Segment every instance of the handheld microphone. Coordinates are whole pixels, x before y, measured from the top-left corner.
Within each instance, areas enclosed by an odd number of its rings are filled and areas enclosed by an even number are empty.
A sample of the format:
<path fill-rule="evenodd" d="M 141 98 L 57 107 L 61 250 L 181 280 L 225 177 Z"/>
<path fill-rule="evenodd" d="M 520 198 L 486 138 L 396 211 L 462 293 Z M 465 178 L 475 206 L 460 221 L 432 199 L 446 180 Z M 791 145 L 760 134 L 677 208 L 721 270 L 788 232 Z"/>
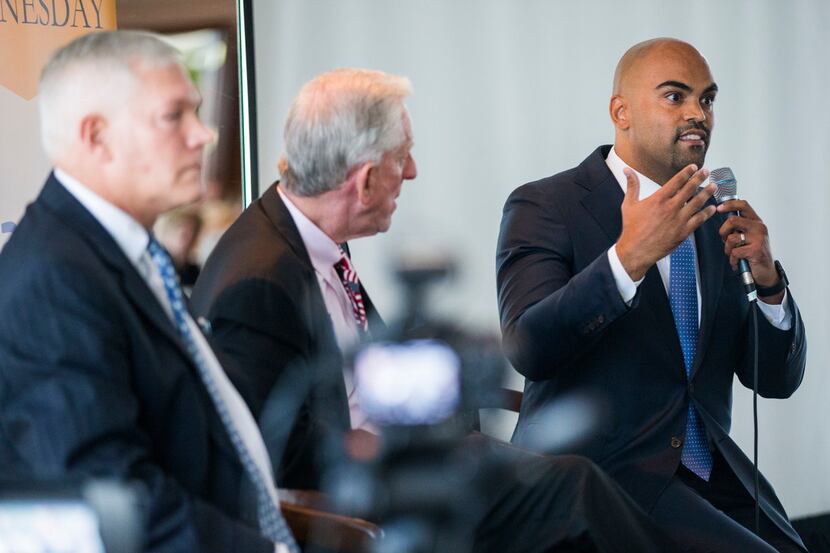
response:
<path fill-rule="evenodd" d="M 737 181 L 731 169 L 727 167 L 711 170 L 709 178 L 709 182 L 716 185 L 716 189 L 714 196 L 717 204 L 721 204 L 727 201 L 738 199 L 737 192 Z M 744 286 L 748 301 L 752 303 L 757 301 L 757 294 L 755 282 L 748 263 L 745 259 L 739 259 L 738 266 L 741 280 Z M 726 214 L 728 216 L 736 216 L 741 214 L 737 211 L 733 211 Z"/>

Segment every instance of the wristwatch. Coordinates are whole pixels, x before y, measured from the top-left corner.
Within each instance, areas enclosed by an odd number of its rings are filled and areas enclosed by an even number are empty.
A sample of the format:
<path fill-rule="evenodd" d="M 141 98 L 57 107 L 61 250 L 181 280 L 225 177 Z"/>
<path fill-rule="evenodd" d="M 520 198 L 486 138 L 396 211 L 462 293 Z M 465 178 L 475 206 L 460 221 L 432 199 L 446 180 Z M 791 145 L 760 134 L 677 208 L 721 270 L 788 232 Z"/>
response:
<path fill-rule="evenodd" d="M 764 287 L 756 284 L 756 289 L 758 297 L 767 297 L 776 295 L 789 286 L 789 281 L 785 272 L 782 266 L 777 259 L 774 263 L 775 268 L 779 278 L 778 282 L 768 287 Z"/>

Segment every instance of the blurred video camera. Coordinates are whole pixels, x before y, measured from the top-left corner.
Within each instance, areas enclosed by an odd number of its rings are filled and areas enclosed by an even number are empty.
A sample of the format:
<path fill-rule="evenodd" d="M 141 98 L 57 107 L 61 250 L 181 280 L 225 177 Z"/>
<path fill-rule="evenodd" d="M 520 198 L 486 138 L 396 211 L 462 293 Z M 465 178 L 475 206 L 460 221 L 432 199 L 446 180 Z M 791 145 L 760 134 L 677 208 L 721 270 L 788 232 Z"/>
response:
<path fill-rule="evenodd" d="M 499 393 L 506 364 L 496 339 L 483 338 L 431 318 L 425 310 L 425 289 L 450 271 L 449 267 L 419 267 L 400 270 L 398 276 L 404 287 L 406 309 L 398 321 L 390 325 L 388 334 L 377 341 L 363 344 L 346 358 L 361 409 L 379 433 L 377 438 L 352 440 L 345 457 L 328 471 L 323 486 L 341 510 L 378 523 L 385 534 L 374 549 L 375 553 L 424 553 L 445 552 L 462 553 L 470 549 L 473 532 L 481 514 L 483 483 L 499 471 L 498 460 L 477 455 L 465 442 L 471 431 L 478 427 L 478 406 L 491 403 L 487 396 Z"/>

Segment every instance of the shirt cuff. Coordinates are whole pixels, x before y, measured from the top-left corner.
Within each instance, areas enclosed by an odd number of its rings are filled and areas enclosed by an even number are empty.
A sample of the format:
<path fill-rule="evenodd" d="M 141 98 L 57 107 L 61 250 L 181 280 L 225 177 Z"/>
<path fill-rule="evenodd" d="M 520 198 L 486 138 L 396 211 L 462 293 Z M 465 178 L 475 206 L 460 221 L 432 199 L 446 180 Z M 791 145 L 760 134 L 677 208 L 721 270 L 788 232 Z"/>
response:
<path fill-rule="evenodd" d="M 771 325 L 780 330 L 787 331 L 792 327 L 792 317 L 789 308 L 789 299 L 788 292 L 785 288 L 785 294 L 781 304 L 768 304 L 759 299 L 757 304 L 761 312 Z"/>
<path fill-rule="evenodd" d="M 283 543 L 279 542 L 275 543 L 275 553 L 290 553 L 290 551 L 287 545 Z"/>
<path fill-rule="evenodd" d="M 624 268 L 618 257 L 616 250 L 616 244 L 608 250 L 608 258 L 611 270 L 621 297 L 629 307 L 637 291 L 637 287 L 642 283 L 643 278 L 637 281 L 633 281 Z"/>

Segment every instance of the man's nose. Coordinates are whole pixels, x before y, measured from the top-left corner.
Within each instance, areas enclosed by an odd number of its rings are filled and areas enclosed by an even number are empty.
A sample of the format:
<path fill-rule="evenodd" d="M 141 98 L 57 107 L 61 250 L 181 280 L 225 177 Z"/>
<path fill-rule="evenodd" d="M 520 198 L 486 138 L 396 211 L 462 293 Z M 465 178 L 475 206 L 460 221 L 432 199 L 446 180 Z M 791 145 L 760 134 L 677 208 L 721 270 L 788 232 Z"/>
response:
<path fill-rule="evenodd" d="M 207 126 L 195 113 L 189 132 L 188 141 L 191 148 L 200 148 L 213 142 L 216 138 L 216 133 Z"/>
<path fill-rule="evenodd" d="M 705 109 L 697 102 L 688 102 L 684 114 L 684 119 L 688 121 L 696 121 L 701 122 L 705 121 L 707 117 Z"/>
<path fill-rule="evenodd" d="M 410 154 L 407 159 L 403 174 L 403 178 L 407 180 L 411 180 L 416 178 L 417 174 L 417 169 L 415 161 L 412 155 Z"/>

